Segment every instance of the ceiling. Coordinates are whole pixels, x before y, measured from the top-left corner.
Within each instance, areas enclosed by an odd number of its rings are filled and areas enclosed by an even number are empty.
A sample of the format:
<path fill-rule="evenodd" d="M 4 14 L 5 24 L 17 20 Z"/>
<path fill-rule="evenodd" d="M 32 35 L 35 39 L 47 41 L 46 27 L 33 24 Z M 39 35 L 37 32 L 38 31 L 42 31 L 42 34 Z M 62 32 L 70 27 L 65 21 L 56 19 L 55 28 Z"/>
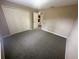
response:
<path fill-rule="evenodd" d="M 36 9 L 43 9 L 51 7 L 58 7 L 70 5 L 77 4 L 77 0 L 5 0 L 7 1 L 15 3 L 29 7 Z"/>

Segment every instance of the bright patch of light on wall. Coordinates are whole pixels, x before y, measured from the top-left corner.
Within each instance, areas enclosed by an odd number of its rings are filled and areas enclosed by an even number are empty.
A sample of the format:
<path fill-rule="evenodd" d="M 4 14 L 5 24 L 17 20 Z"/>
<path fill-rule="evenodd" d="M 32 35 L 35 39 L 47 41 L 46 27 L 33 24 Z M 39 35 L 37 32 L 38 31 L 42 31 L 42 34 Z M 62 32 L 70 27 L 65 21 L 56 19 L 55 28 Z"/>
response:
<path fill-rule="evenodd" d="M 20 4 L 27 5 L 25 6 L 30 6 L 34 8 L 38 8 L 39 9 L 46 5 L 50 0 L 8 0 L 6 1 L 14 2 Z"/>
<path fill-rule="evenodd" d="M 36 0 L 32 2 L 34 3 L 33 4 L 35 8 L 40 8 L 48 2 L 48 0 Z"/>

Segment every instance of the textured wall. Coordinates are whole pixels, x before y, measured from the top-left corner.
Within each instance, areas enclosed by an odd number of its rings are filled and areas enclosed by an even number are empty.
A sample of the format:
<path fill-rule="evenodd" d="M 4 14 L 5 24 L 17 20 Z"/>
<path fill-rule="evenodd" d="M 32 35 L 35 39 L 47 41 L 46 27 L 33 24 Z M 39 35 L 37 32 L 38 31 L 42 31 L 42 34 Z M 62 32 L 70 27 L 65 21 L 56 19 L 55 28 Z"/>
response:
<path fill-rule="evenodd" d="M 32 13 L 31 15 L 32 12 L 30 10 L 26 9 L 13 6 L 6 5 L 2 5 L 2 8 L 7 22 L 9 29 L 10 33 L 12 34 L 24 31 L 32 29 L 31 28 L 31 23 L 32 17 L 31 19 Z"/>
<path fill-rule="evenodd" d="M 71 5 L 73 6 L 68 6 L 55 8 L 51 8 L 43 11 L 43 16 L 42 25 L 42 29 L 43 29 L 50 32 L 56 33 L 56 34 L 61 36 L 66 37 L 68 36 L 72 28 L 73 24 L 73 22 L 76 20 L 74 20 L 77 16 L 77 5 Z"/>

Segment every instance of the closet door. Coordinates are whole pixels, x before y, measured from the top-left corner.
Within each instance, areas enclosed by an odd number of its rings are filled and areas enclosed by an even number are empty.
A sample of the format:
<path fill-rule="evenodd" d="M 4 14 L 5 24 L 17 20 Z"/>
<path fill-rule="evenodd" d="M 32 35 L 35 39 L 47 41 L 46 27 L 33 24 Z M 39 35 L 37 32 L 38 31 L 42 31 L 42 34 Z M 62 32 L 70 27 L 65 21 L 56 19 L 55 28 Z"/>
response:
<path fill-rule="evenodd" d="M 31 28 L 31 23 L 32 19 L 31 21 L 32 17 L 31 19 L 32 13 L 31 15 L 32 12 L 30 10 L 21 8 L 19 7 L 14 7 L 10 6 L 6 5 L 8 6 L 2 5 L 2 8 L 7 22 L 9 29 L 10 33 L 12 34 L 24 31 L 32 29 Z"/>

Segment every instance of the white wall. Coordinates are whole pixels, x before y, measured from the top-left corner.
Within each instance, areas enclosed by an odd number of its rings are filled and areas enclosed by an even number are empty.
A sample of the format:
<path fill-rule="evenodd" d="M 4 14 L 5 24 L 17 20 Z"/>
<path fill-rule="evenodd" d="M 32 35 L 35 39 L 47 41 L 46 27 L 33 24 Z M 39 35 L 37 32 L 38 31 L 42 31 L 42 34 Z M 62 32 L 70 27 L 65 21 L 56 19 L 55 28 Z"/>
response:
<path fill-rule="evenodd" d="M 39 28 L 38 27 L 38 13 L 34 12 L 33 15 L 33 29 Z"/>
<path fill-rule="evenodd" d="M 76 22 L 71 33 L 71 34 L 68 38 L 66 44 L 66 55 L 65 59 L 78 59 L 78 26 L 77 22 Z"/>
<path fill-rule="evenodd" d="M 60 36 L 68 38 L 66 37 L 68 37 L 73 25 L 74 20 L 77 16 L 77 5 L 71 5 L 73 6 L 68 6 L 55 8 L 51 8 L 43 11 L 43 15 L 42 24 L 42 29 L 56 34 Z"/>
<path fill-rule="evenodd" d="M 32 17 L 32 12 L 28 9 L 24 9 L 19 7 L 15 7 L 7 5 L 2 5 L 2 8 L 7 22 L 9 28 L 10 34 L 12 34 L 24 31 L 32 29 L 31 26 L 31 22 L 32 20 L 31 15 Z"/>

